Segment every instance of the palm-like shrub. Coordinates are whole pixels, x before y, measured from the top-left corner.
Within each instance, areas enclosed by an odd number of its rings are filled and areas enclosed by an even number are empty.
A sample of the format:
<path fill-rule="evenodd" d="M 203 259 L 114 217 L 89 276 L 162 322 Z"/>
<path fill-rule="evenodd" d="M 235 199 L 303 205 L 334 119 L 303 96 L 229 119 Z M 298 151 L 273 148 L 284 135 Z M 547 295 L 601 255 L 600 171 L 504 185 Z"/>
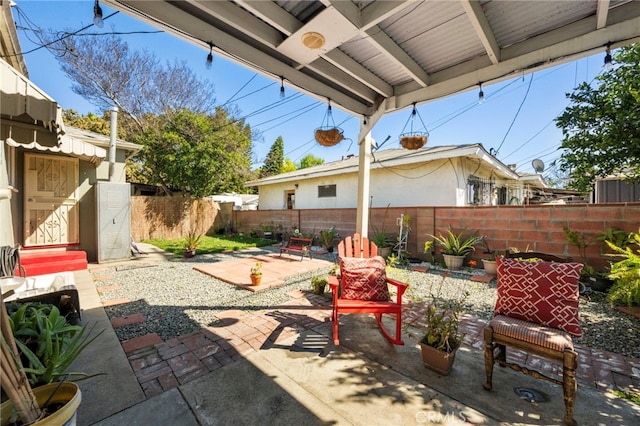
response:
<path fill-rule="evenodd" d="M 640 305 L 640 234 L 631 232 L 629 235 L 629 243 L 622 247 L 615 244 L 609 241 L 605 241 L 614 253 L 610 256 L 621 257 L 622 259 L 612 264 L 609 276 L 610 279 L 614 280 L 614 284 L 610 290 L 608 296 L 609 301 L 613 304 L 618 303 L 630 305 Z"/>

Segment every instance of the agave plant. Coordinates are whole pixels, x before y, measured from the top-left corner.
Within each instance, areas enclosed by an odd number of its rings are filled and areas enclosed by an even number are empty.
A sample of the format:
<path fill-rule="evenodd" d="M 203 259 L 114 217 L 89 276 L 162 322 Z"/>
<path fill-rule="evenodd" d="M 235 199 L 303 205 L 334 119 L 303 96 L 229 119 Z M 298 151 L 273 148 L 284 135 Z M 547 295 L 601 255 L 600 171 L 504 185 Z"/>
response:
<path fill-rule="evenodd" d="M 465 236 L 465 231 L 464 230 L 457 234 L 452 231 L 450 226 L 446 233 L 437 236 L 431 235 L 434 240 L 442 249 L 442 253 L 444 254 L 456 256 L 464 256 L 475 250 L 475 245 L 481 241 L 481 237 L 472 234 Z"/>
<path fill-rule="evenodd" d="M 35 302 L 20 304 L 9 304 L 10 315 L 9 319 L 17 348 L 19 349 L 24 370 L 32 386 L 49 383 L 60 380 L 78 380 L 93 377 L 84 373 L 67 371 L 70 366 L 84 348 L 96 339 L 103 331 L 92 336 L 95 324 L 89 329 L 85 326 L 71 325 L 60 313 L 57 306 Z"/>

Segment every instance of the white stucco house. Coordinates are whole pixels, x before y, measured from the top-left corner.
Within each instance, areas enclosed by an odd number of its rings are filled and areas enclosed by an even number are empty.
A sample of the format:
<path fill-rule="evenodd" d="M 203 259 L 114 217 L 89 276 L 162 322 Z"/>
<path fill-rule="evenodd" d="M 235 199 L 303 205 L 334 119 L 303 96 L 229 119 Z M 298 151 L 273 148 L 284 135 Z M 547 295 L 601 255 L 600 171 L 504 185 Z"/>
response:
<path fill-rule="evenodd" d="M 526 203 L 530 195 L 529 188 L 546 186 L 541 176 L 528 176 L 525 181 L 510 167 L 504 164 L 486 151 L 481 144 L 427 147 L 416 150 L 390 149 L 372 152 L 370 179 L 370 207 L 453 206 L 519 204 Z M 357 206 L 358 158 L 353 155 L 341 160 L 248 182 L 246 186 L 259 188 L 259 209 L 286 209 L 353 208 Z"/>

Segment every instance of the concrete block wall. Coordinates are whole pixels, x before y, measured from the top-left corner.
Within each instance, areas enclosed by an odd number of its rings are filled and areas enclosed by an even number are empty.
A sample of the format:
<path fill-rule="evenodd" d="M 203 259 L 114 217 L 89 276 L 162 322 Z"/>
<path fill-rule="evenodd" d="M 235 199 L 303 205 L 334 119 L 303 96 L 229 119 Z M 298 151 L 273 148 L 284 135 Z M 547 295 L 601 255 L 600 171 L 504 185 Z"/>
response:
<path fill-rule="evenodd" d="M 423 253 L 424 242 L 431 239 L 430 235 L 442 233 L 450 226 L 457 232 L 464 229 L 486 237 L 492 249 L 501 251 L 513 247 L 523 251 L 528 249 L 572 257 L 576 261 L 582 261 L 578 248 L 567 241 L 563 226 L 582 234 L 588 239 L 592 239 L 611 226 L 629 232 L 638 232 L 640 227 L 640 203 L 616 203 L 612 204 L 590 204 L 476 207 L 446 207 L 374 208 L 370 210 L 370 220 L 369 235 L 373 234 L 375 228 L 389 234 L 394 240 L 398 233 L 397 220 L 401 214 L 410 215 L 410 231 L 407 249 L 411 256 L 429 260 L 432 256 Z M 356 209 L 309 209 L 297 210 L 237 211 L 233 214 L 239 231 L 248 232 L 245 225 L 284 221 L 298 224 L 303 233 L 319 232 L 334 225 L 342 237 L 354 233 L 356 228 Z M 608 258 L 603 256 L 604 244 L 595 242 L 587 248 L 587 263 L 597 269 L 602 269 L 608 264 Z M 482 259 L 482 252 L 480 247 L 469 257 L 478 260 Z M 435 258 L 440 259 L 438 251 Z"/>

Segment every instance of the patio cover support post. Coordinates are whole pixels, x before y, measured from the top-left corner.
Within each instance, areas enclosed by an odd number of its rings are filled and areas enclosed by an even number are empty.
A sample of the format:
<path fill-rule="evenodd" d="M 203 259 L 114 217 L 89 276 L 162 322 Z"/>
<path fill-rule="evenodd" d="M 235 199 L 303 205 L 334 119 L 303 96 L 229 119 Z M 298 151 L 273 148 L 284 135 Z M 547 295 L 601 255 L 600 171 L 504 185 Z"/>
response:
<path fill-rule="evenodd" d="M 369 207 L 368 203 L 370 191 L 371 146 L 373 140 L 371 134 L 371 130 L 377 122 L 383 115 L 385 110 L 384 106 L 386 102 L 380 102 L 377 106 L 376 110 L 373 115 L 361 121 L 360 129 L 358 137 L 359 153 L 357 210 L 356 227 L 356 232 L 363 237 L 368 237 L 369 219 Z"/>

